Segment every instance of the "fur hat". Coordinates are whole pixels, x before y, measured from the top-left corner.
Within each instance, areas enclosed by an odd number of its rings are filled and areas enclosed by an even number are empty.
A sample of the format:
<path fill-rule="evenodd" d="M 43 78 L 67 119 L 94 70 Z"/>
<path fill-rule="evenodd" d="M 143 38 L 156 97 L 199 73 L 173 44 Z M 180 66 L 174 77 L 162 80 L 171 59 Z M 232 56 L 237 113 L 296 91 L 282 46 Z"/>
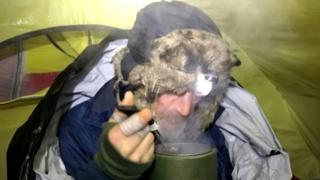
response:
<path fill-rule="evenodd" d="M 192 29 L 180 29 L 172 32 L 162 37 L 155 39 L 150 49 L 150 54 L 147 62 L 135 66 L 130 73 L 126 82 L 139 88 L 134 92 L 135 96 L 135 103 L 138 108 L 146 107 L 150 107 L 157 96 L 167 93 L 174 94 L 181 94 L 187 91 L 193 91 L 199 74 L 209 74 L 218 78 L 212 85 L 213 90 L 198 103 L 195 108 L 198 115 L 197 119 L 201 119 L 199 126 L 202 129 L 206 127 L 212 122 L 214 114 L 218 107 L 217 105 L 221 100 L 229 82 L 232 67 L 240 63 L 233 55 L 226 42 L 223 41 L 220 36 L 204 31 Z M 114 56 L 114 61 L 116 72 L 118 79 L 116 85 L 120 81 L 124 81 L 121 72 L 121 63 L 123 59 L 130 50 L 126 47 Z"/>
<path fill-rule="evenodd" d="M 151 46 L 154 40 L 167 34 L 177 29 L 196 29 L 205 31 L 222 36 L 218 28 L 212 20 L 203 12 L 199 9 L 195 7 L 189 5 L 183 2 L 176 1 L 170 2 L 163 2 L 158 2 L 152 3 L 140 10 L 137 15 L 135 23 L 133 27 L 129 36 L 128 45 L 129 51 L 124 58 L 122 62 L 122 73 L 125 80 L 128 78 L 129 74 L 134 67 L 138 64 L 142 64 L 149 61 L 148 57 L 150 53 Z"/>
<path fill-rule="evenodd" d="M 115 65 L 116 77 L 115 89 L 117 89 L 120 82 L 138 87 L 134 92 L 135 98 L 135 105 L 139 108 L 150 107 L 157 96 L 166 93 L 171 93 L 180 94 L 194 89 L 198 74 L 207 74 L 214 75 L 218 79 L 212 85 L 212 91 L 203 98 L 202 97 L 194 109 L 197 121 L 193 122 L 197 124 L 198 129 L 202 130 L 210 124 L 212 120 L 229 82 L 230 74 L 232 67 L 241 64 L 233 55 L 226 42 L 222 40 L 220 32 L 217 27 L 208 16 L 200 10 L 185 3 L 179 2 L 160 2 L 153 3 L 143 9 L 138 13 L 136 21 L 129 38 L 128 47 L 121 50 L 114 56 L 113 61 Z"/>

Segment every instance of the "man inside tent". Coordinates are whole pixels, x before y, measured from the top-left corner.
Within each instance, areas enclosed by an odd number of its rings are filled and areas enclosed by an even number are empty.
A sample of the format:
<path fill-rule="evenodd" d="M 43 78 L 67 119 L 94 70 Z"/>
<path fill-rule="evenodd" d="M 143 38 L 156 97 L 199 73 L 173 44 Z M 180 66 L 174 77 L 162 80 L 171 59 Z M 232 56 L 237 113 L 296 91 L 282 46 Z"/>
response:
<path fill-rule="evenodd" d="M 230 78 L 231 69 L 239 63 L 228 46 L 223 40 L 220 32 L 217 27 L 208 16 L 198 9 L 181 2 L 159 2 L 150 4 L 139 12 L 128 40 L 122 39 L 113 41 L 105 48 L 103 57 L 95 69 L 89 72 L 83 81 L 76 86 L 75 91 L 85 93 L 90 92 L 93 97 L 83 96 L 85 100 L 79 101 L 80 97 L 72 107 L 63 117 L 60 122 L 58 131 L 59 147 L 62 161 L 61 170 L 65 167 L 67 175 L 77 179 L 138 179 L 147 171 L 153 162 L 156 137 L 151 132 L 148 124 L 152 119 L 159 125 L 159 131 L 164 141 L 169 140 L 185 140 L 196 139 L 203 135 L 218 149 L 218 179 L 289 179 L 292 177 L 288 155 L 284 151 L 260 109 L 254 96 L 242 88 Z M 117 109 L 116 105 L 136 107 L 138 112 L 127 116 L 121 109 Z M 35 169 L 37 176 L 44 179 L 46 174 L 40 170 Z M 115 78 L 112 72 L 115 67 Z"/>

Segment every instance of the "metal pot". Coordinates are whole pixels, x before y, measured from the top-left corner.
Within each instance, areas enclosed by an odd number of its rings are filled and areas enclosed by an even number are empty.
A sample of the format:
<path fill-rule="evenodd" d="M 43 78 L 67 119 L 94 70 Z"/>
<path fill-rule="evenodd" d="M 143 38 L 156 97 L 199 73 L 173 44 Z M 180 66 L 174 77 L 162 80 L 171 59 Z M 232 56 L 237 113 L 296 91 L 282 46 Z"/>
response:
<path fill-rule="evenodd" d="M 175 180 L 179 179 L 188 180 L 217 180 L 217 153 L 216 149 L 207 144 L 197 143 L 174 143 L 172 144 L 168 143 L 156 148 L 157 150 L 155 157 L 155 161 L 148 174 L 148 177 L 144 177 L 145 179 L 158 180 Z"/>

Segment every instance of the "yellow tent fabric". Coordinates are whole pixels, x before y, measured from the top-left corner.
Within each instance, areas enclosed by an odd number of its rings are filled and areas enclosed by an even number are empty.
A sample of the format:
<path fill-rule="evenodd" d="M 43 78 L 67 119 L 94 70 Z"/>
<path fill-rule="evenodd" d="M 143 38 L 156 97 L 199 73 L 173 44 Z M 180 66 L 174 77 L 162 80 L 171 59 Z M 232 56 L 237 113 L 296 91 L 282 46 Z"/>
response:
<path fill-rule="evenodd" d="M 224 36 L 234 49 L 238 50 L 237 54 L 242 61 L 242 65 L 234 73 L 235 78 L 239 80 L 243 86 L 256 95 L 280 141 L 290 156 L 293 172 L 297 176 L 302 179 L 320 179 L 320 134 L 316 132 L 320 127 L 319 119 L 320 115 L 320 76 L 318 72 L 320 65 L 320 9 L 320 1 L 314 0 L 305 1 L 293 0 L 244 0 L 240 1 L 230 0 L 221 1 L 217 0 L 187 0 L 187 2 L 201 8 L 213 18 L 223 32 Z M 26 1 L 14 0 L 8 1 L 0 0 L 0 42 L 20 34 L 48 27 L 75 24 L 102 24 L 115 27 L 128 29 L 132 26 L 137 11 L 152 1 L 142 0 L 96 0 L 92 1 L 84 0 L 54 0 L 40 1 L 32 0 Z M 16 128 L 20 126 L 27 118 L 38 101 L 38 98 L 26 100 L 22 99 L 0 105 L 0 178 L 6 179 L 5 153 L 8 144 Z M 49 66 L 49 61 L 47 66 L 43 65 L 30 64 L 30 71 L 41 71 Z M 66 64 L 51 67 L 63 68 Z M 51 50 L 42 50 L 49 53 Z M 43 95 L 43 91 L 37 95 Z M 77 46 L 82 47 L 80 42 Z"/>

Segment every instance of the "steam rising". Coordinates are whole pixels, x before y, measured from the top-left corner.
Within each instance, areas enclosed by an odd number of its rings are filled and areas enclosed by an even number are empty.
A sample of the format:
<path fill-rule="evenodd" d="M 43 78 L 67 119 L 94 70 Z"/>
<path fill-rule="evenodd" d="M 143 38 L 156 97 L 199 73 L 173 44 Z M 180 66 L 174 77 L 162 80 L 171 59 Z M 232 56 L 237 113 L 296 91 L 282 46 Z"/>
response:
<path fill-rule="evenodd" d="M 158 145 L 156 148 L 157 153 L 163 154 L 180 155 L 188 155 L 199 154 L 207 152 L 211 150 L 213 145 L 211 143 L 204 134 L 204 130 L 201 127 L 201 116 L 199 116 L 200 111 L 196 111 L 192 113 L 189 117 L 184 117 L 180 115 L 174 111 L 167 110 L 166 108 L 162 108 L 157 114 L 154 118 L 158 125 L 162 138 L 162 144 Z"/>

